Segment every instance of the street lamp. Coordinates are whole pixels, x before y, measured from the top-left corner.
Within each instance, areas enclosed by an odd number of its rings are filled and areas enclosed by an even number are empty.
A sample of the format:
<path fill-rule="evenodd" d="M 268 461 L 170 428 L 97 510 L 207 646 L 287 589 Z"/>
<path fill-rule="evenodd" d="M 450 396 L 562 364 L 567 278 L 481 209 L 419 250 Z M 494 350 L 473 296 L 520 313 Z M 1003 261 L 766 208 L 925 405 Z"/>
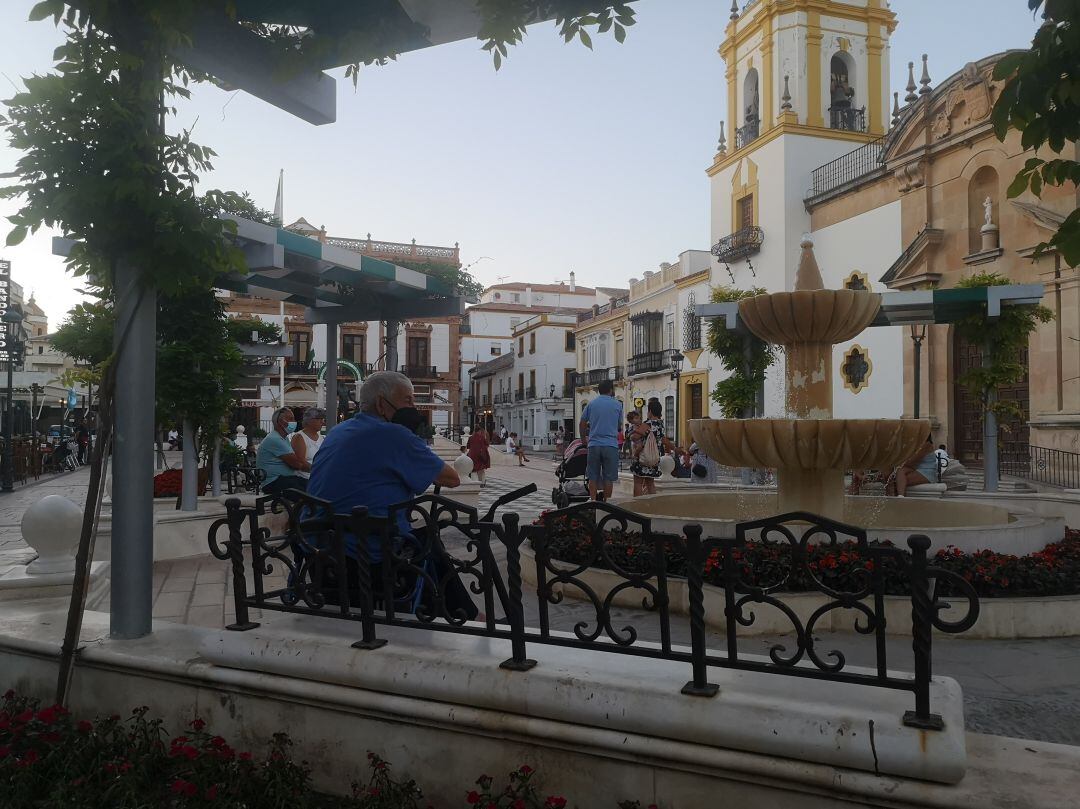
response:
<path fill-rule="evenodd" d="M 7 411 L 4 419 L 3 430 L 4 443 L 0 466 L 0 492 L 14 492 L 13 445 L 12 431 L 14 414 L 13 395 L 13 368 L 23 350 L 22 335 L 22 325 L 23 317 L 21 311 L 13 307 L 6 310 L 0 320 L 4 323 L 7 340 Z"/>
<path fill-rule="evenodd" d="M 921 385 L 921 354 L 922 344 L 927 332 L 927 327 L 925 323 L 919 324 L 910 324 L 909 328 L 914 350 L 914 383 L 913 388 L 914 394 L 913 417 L 917 419 L 920 415 Z"/>
<path fill-rule="evenodd" d="M 674 435 L 672 439 L 673 443 L 678 443 L 679 413 L 679 393 L 681 370 L 682 364 L 685 358 L 676 348 L 671 356 L 670 360 L 672 369 L 671 374 L 671 378 L 675 384 L 674 409 L 675 410 L 673 422 L 674 426 Z"/>

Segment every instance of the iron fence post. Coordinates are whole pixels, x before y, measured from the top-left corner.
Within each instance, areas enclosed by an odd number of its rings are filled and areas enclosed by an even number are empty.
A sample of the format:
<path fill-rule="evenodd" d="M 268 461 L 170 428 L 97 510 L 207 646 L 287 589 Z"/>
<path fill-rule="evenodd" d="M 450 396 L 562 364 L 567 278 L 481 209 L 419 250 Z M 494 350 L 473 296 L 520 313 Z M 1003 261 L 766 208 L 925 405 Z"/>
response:
<path fill-rule="evenodd" d="M 375 630 L 370 560 L 367 544 L 370 531 L 368 523 L 368 511 L 366 507 L 356 507 L 351 512 L 348 522 L 349 530 L 356 539 L 357 584 L 361 614 L 362 639 L 352 644 L 353 648 L 369 650 L 376 649 L 386 645 L 388 641 L 377 637 Z M 344 544 L 344 531 L 335 530 L 335 553 L 339 554 L 339 579 L 347 578 L 347 562 Z"/>
<path fill-rule="evenodd" d="M 503 532 L 502 539 L 506 549 L 508 585 L 507 618 L 510 625 L 512 649 L 512 657 L 502 662 L 499 667 L 516 671 L 526 671 L 536 666 L 536 661 L 526 657 L 520 552 L 522 537 L 518 524 L 519 518 L 518 514 L 508 514 L 503 516 Z"/>
<path fill-rule="evenodd" d="M 686 525 L 683 530 L 686 537 L 687 580 L 689 601 L 692 661 L 692 678 L 681 690 L 682 694 L 711 697 L 718 693 L 720 686 L 707 682 L 707 671 L 703 592 L 703 569 L 705 561 L 701 539 L 702 529 L 700 525 Z"/>
<path fill-rule="evenodd" d="M 238 498 L 229 498 L 226 503 L 229 537 L 226 544 L 231 566 L 235 613 L 234 623 L 227 625 L 226 629 L 236 631 L 244 631 L 256 628 L 261 624 L 250 620 L 248 611 L 246 585 L 244 573 L 243 542 L 241 527 L 245 518 Z M 257 541 L 253 534 L 252 543 Z"/>
<path fill-rule="evenodd" d="M 912 625 L 915 678 L 914 690 L 916 707 L 914 711 L 904 712 L 903 725 L 928 730 L 941 730 L 945 726 L 941 716 L 930 712 L 930 689 L 932 674 L 931 658 L 933 601 L 930 590 L 931 583 L 928 574 L 927 552 L 931 543 L 926 535 L 917 534 L 909 537 L 908 544 L 911 551 L 911 581 Z"/>

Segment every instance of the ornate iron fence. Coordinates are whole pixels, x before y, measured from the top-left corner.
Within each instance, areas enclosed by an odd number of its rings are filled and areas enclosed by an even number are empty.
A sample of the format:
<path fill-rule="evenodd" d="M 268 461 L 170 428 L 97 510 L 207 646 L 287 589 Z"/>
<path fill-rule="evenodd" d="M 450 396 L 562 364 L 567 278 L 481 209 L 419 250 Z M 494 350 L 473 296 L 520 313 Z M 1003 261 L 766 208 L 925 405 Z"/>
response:
<path fill-rule="evenodd" d="M 928 564 L 929 538 L 916 534 L 907 541 L 911 551 L 868 542 L 865 531 L 801 512 L 738 524 L 735 538 L 703 538 L 700 525 L 686 524 L 681 535 L 653 532 L 649 519 L 605 503 L 590 502 L 545 513 L 538 524 L 520 527 L 516 513 L 495 521 L 496 509 L 537 488 L 533 485 L 501 497 L 481 519 L 475 509 L 432 494 L 390 508 L 386 517 L 373 517 L 362 507 L 347 515 L 330 513 L 330 504 L 293 491 L 290 499 L 266 496 L 247 509 L 236 499 L 227 500 L 227 515 L 210 527 L 209 546 L 214 556 L 231 564 L 236 621 L 226 628 L 239 631 L 255 628 L 248 611 L 252 608 L 333 617 L 359 623 L 358 649 L 376 649 L 388 642 L 376 634 L 379 625 L 476 635 L 507 641 L 511 654 L 501 665 L 520 672 L 538 664 L 528 656 L 530 644 L 554 645 L 686 663 L 690 677 L 681 692 L 695 696 L 713 696 L 719 688 L 708 680 L 709 668 L 726 668 L 912 692 L 915 707 L 902 717 L 906 725 L 936 730 L 944 726 L 930 705 L 932 631 L 963 632 L 976 622 L 980 606 L 973 588 L 962 577 Z M 889 671 L 885 638 L 885 563 L 910 584 L 914 674 L 905 678 Z M 814 631 L 821 618 L 836 610 L 850 611 L 856 632 L 875 637 L 875 667 L 871 670 L 851 670 L 842 651 L 819 651 Z M 755 624 L 754 605 L 776 608 L 790 621 L 794 649 L 775 643 L 764 658 L 740 649 L 738 628 Z M 668 552 L 685 558 L 690 646 L 673 643 Z M 840 543 L 864 562 L 845 587 L 827 582 L 811 560 L 813 543 L 839 548 Z M 634 626 L 617 626 L 613 599 L 629 590 L 641 593 L 643 606 L 656 614 L 660 643 L 641 641 Z M 704 578 L 718 569 L 724 585 L 724 648 L 711 649 L 706 635 Z M 810 580 L 827 601 L 804 620 L 779 596 L 796 574 Z M 573 589 L 593 608 L 593 618 L 577 622 L 570 633 L 554 630 L 549 609 Z M 770 568 L 768 584 L 752 580 L 742 555 L 754 541 L 777 551 L 779 562 Z M 526 540 L 533 545 L 537 625 L 526 626 L 521 547 Z M 949 605 L 937 595 L 942 582 L 968 602 L 963 619 L 947 622 L 940 613 Z M 603 566 L 621 580 L 605 594 L 597 591 L 582 575 L 593 566 Z M 580 532 L 579 555 L 572 564 L 554 555 L 568 527 Z M 483 604 L 484 620 L 474 621 L 453 597 L 464 592 L 462 578 Z M 290 531 L 274 537 L 259 526 L 259 517 L 270 512 L 288 512 Z M 465 536 L 466 557 L 453 559 L 446 552 L 440 535 L 449 528 Z M 642 552 L 633 558 L 619 552 L 617 539 L 633 533 Z M 267 587 L 277 566 L 287 575 L 284 586 Z M 407 517 L 414 530 L 406 535 L 397 530 L 399 517 Z M 497 562 L 496 548 L 505 552 L 505 569 Z M 245 574 L 250 574 L 254 590 L 249 594 Z"/>
<path fill-rule="evenodd" d="M 999 456 L 999 469 L 1000 473 L 1052 486 L 1072 489 L 1080 487 L 1080 453 L 1029 445 L 1025 443 L 1005 442 L 1001 445 Z"/>
<path fill-rule="evenodd" d="M 747 226 L 719 240 L 711 249 L 712 254 L 716 256 L 719 261 L 729 263 L 746 258 L 759 252 L 763 244 L 764 238 L 764 230 L 758 226 Z"/>

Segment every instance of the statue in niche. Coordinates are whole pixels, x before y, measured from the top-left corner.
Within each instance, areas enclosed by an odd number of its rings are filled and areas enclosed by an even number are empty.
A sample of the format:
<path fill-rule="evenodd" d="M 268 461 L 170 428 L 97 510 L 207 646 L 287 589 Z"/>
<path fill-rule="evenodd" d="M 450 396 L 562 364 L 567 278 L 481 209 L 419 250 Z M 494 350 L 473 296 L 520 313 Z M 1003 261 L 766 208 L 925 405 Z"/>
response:
<path fill-rule="evenodd" d="M 993 205 L 992 200 L 988 195 L 983 202 L 984 212 L 984 225 L 992 225 L 992 209 Z"/>

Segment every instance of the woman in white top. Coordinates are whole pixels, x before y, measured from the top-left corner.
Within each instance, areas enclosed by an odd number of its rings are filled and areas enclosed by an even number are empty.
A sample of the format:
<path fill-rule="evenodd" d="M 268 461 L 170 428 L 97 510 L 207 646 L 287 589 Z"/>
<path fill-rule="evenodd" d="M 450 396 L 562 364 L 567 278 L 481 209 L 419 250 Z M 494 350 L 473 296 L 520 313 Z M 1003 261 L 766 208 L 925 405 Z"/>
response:
<path fill-rule="evenodd" d="M 302 429 L 291 436 L 290 443 L 294 453 L 304 466 L 294 474 L 304 478 L 310 478 L 311 465 L 325 438 L 321 431 L 325 425 L 325 411 L 320 408 L 308 408 L 304 413 L 302 419 Z"/>

